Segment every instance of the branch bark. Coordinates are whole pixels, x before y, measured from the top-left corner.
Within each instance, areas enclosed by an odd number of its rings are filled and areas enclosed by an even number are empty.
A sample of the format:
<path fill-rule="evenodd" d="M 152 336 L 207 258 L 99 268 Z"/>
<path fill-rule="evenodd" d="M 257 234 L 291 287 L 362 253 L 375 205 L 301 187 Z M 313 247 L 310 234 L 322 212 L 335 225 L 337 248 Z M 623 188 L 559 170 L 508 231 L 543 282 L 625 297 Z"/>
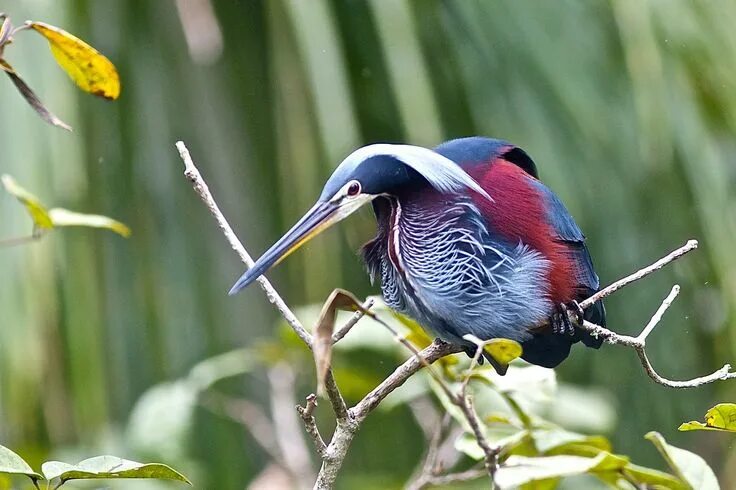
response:
<path fill-rule="evenodd" d="M 317 454 L 323 459 L 326 455 L 326 445 L 318 429 L 313 412 L 317 404 L 317 396 L 312 393 L 306 397 L 306 407 L 297 406 L 297 411 L 303 422 L 306 430 L 312 441 L 315 447 Z"/>

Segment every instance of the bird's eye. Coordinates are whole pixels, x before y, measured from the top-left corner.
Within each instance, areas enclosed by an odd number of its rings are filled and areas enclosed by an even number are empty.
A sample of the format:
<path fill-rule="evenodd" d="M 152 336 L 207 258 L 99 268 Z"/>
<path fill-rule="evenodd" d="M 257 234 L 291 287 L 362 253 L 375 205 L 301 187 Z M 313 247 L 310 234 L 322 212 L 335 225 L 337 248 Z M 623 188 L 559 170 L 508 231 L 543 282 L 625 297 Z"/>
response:
<path fill-rule="evenodd" d="M 347 195 L 352 197 L 357 195 L 359 194 L 361 190 L 361 186 L 359 182 L 358 181 L 354 181 L 352 182 L 351 182 L 347 189 Z"/>

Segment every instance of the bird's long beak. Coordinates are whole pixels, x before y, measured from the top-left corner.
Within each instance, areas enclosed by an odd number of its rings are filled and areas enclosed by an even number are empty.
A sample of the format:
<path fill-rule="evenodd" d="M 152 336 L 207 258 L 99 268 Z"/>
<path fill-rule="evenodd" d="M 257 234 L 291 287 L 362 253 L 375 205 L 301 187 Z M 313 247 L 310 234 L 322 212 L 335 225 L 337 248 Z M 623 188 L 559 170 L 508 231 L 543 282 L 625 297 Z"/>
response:
<path fill-rule="evenodd" d="M 233 295 L 246 287 L 272 267 L 280 262 L 312 238 L 358 209 L 362 205 L 371 200 L 374 196 L 361 195 L 349 201 L 341 203 L 330 201 L 317 203 L 282 237 L 255 262 L 254 266 L 245 272 L 229 291 L 229 295 Z"/>

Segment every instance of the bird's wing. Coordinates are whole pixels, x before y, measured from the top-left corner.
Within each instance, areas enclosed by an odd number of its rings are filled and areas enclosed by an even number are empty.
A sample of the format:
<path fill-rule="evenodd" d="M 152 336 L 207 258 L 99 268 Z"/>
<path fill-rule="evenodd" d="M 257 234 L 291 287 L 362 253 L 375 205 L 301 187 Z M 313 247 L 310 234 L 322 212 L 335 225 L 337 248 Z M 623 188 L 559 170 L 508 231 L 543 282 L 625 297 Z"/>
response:
<path fill-rule="evenodd" d="M 593 263 L 585 242 L 585 237 L 580 229 L 562 202 L 552 191 L 539 181 L 534 180 L 534 184 L 538 189 L 541 195 L 546 202 L 546 220 L 557 235 L 556 239 L 565 243 L 570 257 L 576 265 L 578 300 L 584 299 L 599 290 L 600 284 L 599 279 L 594 270 Z M 601 326 L 606 326 L 606 312 L 602 301 L 598 301 L 584 312 L 585 319 Z M 599 348 L 602 342 L 602 338 L 594 338 L 587 332 L 578 331 L 578 338 L 589 347 Z"/>
<path fill-rule="evenodd" d="M 556 239 L 566 244 L 571 258 L 575 262 L 577 271 L 578 287 L 585 290 L 583 294 L 597 291 L 599 287 L 599 279 L 594 270 L 591 257 L 585 244 L 585 237 L 580 229 L 564 205 L 556 195 L 540 181 L 534 179 L 533 184 L 538 190 L 545 201 L 546 220 L 556 235 Z"/>

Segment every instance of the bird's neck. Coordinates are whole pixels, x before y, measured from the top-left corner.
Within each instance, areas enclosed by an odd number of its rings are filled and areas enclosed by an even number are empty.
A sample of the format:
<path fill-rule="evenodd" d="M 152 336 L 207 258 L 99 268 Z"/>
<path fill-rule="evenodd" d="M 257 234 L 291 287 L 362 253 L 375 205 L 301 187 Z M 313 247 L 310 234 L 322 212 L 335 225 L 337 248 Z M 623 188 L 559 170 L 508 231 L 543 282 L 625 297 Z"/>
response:
<path fill-rule="evenodd" d="M 445 196 L 425 196 L 412 193 L 407 195 L 387 195 L 377 198 L 373 204 L 377 220 L 377 236 L 363 247 L 363 256 L 372 279 L 379 277 L 385 280 L 388 265 L 392 266 L 393 272 L 405 277 L 413 269 L 431 267 L 431 261 L 440 260 L 443 253 L 447 253 L 456 245 L 461 245 L 471 237 L 464 222 L 473 204 L 467 200 L 460 198 L 454 200 Z"/>

